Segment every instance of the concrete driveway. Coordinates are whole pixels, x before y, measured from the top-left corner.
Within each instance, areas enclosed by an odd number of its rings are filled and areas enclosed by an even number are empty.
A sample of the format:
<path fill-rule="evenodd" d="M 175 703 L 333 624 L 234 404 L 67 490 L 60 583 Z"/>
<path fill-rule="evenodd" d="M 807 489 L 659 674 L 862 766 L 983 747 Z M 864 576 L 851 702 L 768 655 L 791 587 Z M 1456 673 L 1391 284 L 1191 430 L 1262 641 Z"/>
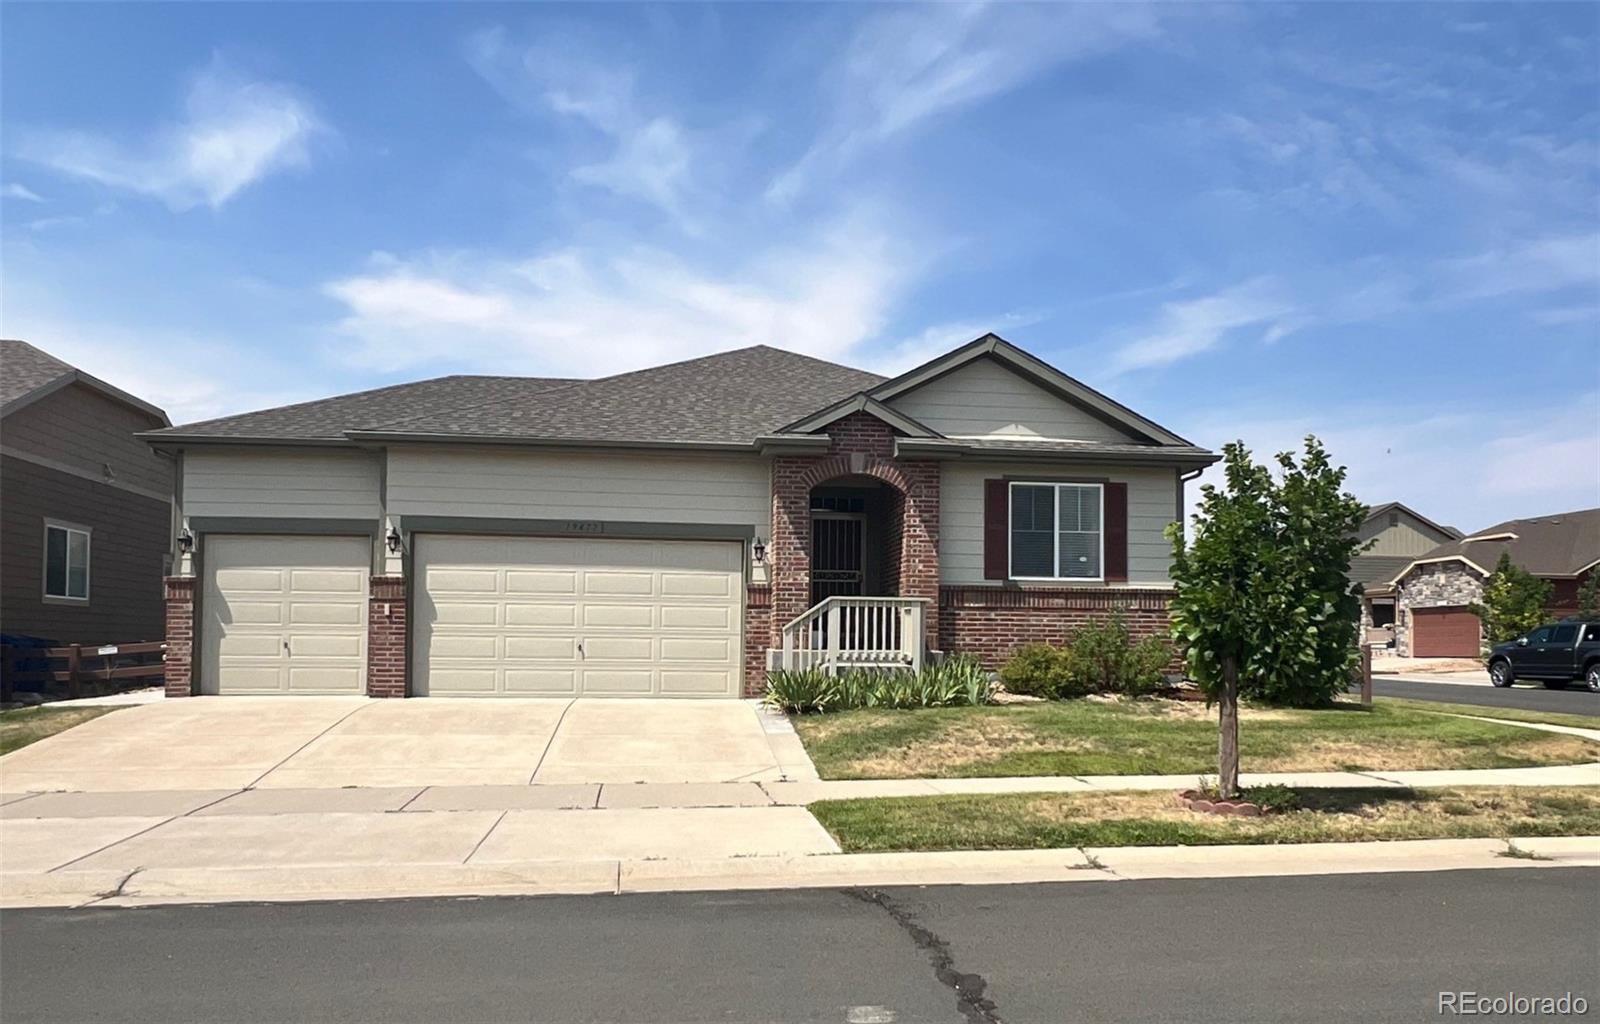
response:
<path fill-rule="evenodd" d="M 732 700 L 411 699 L 199 697 L 148 704 L 117 711 L 0 758 L 0 793 L 55 791 L 235 790 L 239 789 L 515 785 L 538 783 L 695 783 L 779 780 L 785 773 L 777 745 L 787 738 L 770 734 L 755 703 Z"/>

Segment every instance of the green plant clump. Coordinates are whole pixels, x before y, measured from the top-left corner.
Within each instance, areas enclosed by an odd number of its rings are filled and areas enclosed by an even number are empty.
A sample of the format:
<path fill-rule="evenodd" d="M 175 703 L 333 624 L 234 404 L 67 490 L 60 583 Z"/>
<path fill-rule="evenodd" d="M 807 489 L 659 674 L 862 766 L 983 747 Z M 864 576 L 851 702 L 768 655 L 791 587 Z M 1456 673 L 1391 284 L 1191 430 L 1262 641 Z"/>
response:
<path fill-rule="evenodd" d="M 790 713 L 800 714 L 863 708 L 895 709 L 976 706 L 988 703 L 994 687 L 979 662 L 969 655 L 957 655 L 926 667 L 918 674 L 902 669 L 852 669 L 833 677 L 819 669 L 769 671 L 763 703 Z"/>

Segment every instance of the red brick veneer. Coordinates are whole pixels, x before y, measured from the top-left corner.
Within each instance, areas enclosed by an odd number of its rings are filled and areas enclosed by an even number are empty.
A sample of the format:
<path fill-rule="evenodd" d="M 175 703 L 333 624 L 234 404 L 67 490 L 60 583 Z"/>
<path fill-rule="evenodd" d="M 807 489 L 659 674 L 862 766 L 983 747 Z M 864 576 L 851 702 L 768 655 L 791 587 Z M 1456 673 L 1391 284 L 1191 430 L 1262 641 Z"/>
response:
<path fill-rule="evenodd" d="M 818 484 L 843 476 L 870 476 L 888 483 L 900 493 L 895 504 L 899 538 L 898 596 L 927 598 L 931 604 L 926 627 L 930 646 L 937 640 L 937 616 L 932 613 L 939 591 L 938 533 L 939 529 L 940 471 L 937 461 L 894 459 L 894 430 L 877 418 L 861 411 L 829 425 L 830 454 L 815 456 L 778 456 L 772 462 L 773 509 L 770 554 L 772 601 L 769 637 L 771 646 L 781 646 L 780 627 L 805 611 L 810 604 L 810 491 Z"/>
<path fill-rule="evenodd" d="M 404 577 L 375 576 L 370 579 L 367 651 L 367 694 L 372 697 L 399 698 L 407 696 L 406 654 L 407 650 L 407 603 Z"/>
<path fill-rule="evenodd" d="M 770 586 L 752 585 L 748 587 L 744 614 L 742 694 L 747 697 L 760 697 L 764 691 L 767 651 L 772 632 L 772 596 Z"/>
<path fill-rule="evenodd" d="M 193 694 L 193 665 L 195 630 L 195 578 L 170 576 L 164 579 L 166 649 L 164 684 L 166 698 L 187 697 Z"/>
<path fill-rule="evenodd" d="M 1137 638 L 1153 635 L 1169 636 L 1170 624 L 1167 609 L 1172 590 L 1069 587 L 942 586 L 937 617 L 940 648 L 949 653 L 968 653 L 978 656 L 986 668 L 998 669 L 1018 646 L 1038 642 L 1062 645 L 1073 628 L 1121 606 L 1125 609 L 1131 632 Z"/>

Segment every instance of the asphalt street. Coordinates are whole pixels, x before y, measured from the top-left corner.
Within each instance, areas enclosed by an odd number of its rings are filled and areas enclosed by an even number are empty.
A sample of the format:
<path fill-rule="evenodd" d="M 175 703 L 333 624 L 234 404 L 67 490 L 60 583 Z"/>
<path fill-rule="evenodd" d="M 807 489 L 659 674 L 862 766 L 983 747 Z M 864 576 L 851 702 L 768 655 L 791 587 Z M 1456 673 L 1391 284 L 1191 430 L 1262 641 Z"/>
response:
<path fill-rule="evenodd" d="M 1594 1014 L 1600 1006 L 1600 868 L 1508 868 L 1462 872 L 920 888 L 168 907 L 134 909 L 12 910 L 0 915 L 0 1016 L 9 1024 L 42 1021 L 521 1021 L 580 1022 L 799 1021 L 835 1024 L 1050 1022 L 1438 1021 L 1439 991 L 1584 996 Z"/>
<path fill-rule="evenodd" d="M 1586 715 L 1600 717 L 1600 695 L 1589 693 L 1581 682 L 1572 682 L 1563 690 L 1551 690 L 1538 683 L 1519 683 L 1507 689 L 1494 688 L 1486 678 L 1481 684 L 1463 683 L 1426 682 L 1379 676 L 1373 676 L 1374 695 L 1412 699 Z"/>

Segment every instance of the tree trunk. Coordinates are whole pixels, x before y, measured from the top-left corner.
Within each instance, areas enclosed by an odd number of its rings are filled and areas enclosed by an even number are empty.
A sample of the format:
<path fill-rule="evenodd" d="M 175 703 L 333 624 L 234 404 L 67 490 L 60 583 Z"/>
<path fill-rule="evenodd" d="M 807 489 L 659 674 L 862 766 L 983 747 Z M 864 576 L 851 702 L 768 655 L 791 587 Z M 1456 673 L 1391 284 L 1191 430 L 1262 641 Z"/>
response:
<path fill-rule="evenodd" d="M 1237 656 L 1229 654 L 1222 659 L 1223 687 L 1219 699 L 1219 788 L 1222 798 L 1233 798 L 1239 796 L 1238 700 L 1239 686 Z"/>

